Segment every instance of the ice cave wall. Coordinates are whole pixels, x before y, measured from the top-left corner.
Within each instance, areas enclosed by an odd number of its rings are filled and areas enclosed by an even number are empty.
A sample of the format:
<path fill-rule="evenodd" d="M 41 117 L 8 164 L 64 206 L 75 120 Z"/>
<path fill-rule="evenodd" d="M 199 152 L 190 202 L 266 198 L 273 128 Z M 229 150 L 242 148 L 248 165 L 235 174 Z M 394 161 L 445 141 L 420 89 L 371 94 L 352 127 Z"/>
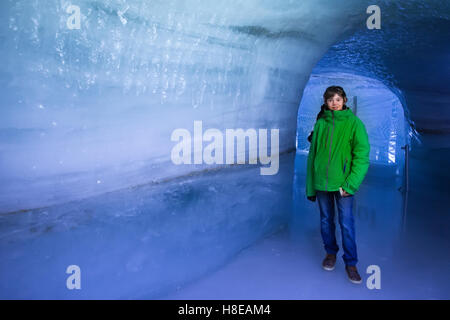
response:
<path fill-rule="evenodd" d="M 2 153 L 0 175 L 4 182 L 0 195 L 1 212 L 6 212 L 46 206 L 183 174 L 211 166 L 175 165 L 170 161 L 170 152 L 174 144 L 170 139 L 172 132 L 179 127 L 193 131 L 193 120 L 203 120 L 203 129 L 216 128 L 223 131 L 227 128 L 280 128 L 280 153 L 295 148 L 296 117 L 303 90 L 313 67 L 330 45 L 365 22 L 366 1 L 345 1 L 336 6 L 333 1 L 219 1 L 211 2 L 194 0 L 178 1 L 77 1 L 81 16 L 80 29 L 68 29 L 67 22 L 72 13 L 65 12 L 71 1 L 4 1 L 0 15 L 2 45 L 1 58 L 2 103 L 0 131 Z"/>

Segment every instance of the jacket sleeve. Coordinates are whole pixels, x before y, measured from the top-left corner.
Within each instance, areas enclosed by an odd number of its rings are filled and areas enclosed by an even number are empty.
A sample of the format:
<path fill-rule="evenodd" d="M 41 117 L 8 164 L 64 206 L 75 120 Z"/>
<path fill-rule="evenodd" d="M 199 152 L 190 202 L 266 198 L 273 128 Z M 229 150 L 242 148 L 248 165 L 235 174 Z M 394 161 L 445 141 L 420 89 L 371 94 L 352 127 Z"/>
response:
<path fill-rule="evenodd" d="M 351 171 L 347 178 L 342 186 L 344 190 L 351 194 L 353 194 L 357 192 L 361 184 L 364 179 L 369 167 L 369 160 L 370 146 L 367 132 L 364 123 L 358 119 L 356 123 L 352 144 L 352 156 Z"/>
<path fill-rule="evenodd" d="M 311 142 L 307 160 L 306 182 L 306 196 L 308 197 L 312 197 L 316 195 L 316 191 L 314 187 L 314 162 L 316 153 L 317 137 L 317 121 L 316 123 L 313 130 L 312 140 Z"/>

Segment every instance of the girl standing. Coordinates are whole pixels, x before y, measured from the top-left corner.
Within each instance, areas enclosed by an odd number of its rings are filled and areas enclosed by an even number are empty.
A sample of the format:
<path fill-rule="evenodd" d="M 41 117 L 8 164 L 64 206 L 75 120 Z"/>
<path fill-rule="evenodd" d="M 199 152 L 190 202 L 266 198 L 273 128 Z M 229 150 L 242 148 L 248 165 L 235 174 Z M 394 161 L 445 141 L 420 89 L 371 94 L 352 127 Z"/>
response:
<path fill-rule="evenodd" d="M 367 133 L 363 122 L 345 105 L 347 98 L 343 88 L 339 86 L 332 86 L 327 88 L 323 96 L 324 102 L 318 115 L 313 131 L 310 136 L 311 145 L 308 156 L 307 164 L 306 195 L 309 200 L 313 201 L 317 198 L 320 211 L 321 227 L 321 233 L 326 254 L 321 266 L 326 270 L 333 270 L 336 262 L 336 255 L 339 249 L 336 241 L 334 220 L 335 212 L 335 200 L 338 211 L 344 252 L 343 258 L 349 280 L 355 283 L 362 283 L 361 278 L 356 267 L 357 261 L 357 253 L 353 212 L 353 204 L 354 196 L 368 171 L 370 146 Z"/>

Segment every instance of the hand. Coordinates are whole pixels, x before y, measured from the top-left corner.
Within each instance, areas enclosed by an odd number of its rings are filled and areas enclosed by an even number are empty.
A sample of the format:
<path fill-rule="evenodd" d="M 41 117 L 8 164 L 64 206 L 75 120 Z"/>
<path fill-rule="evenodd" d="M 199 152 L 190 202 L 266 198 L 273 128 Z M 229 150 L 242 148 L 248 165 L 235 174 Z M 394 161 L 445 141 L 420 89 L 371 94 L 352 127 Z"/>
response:
<path fill-rule="evenodd" d="M 349 193 L 344 190 L 343 191 L 342 196 L 345 197 L 346 197 L 353 195 Z"/>

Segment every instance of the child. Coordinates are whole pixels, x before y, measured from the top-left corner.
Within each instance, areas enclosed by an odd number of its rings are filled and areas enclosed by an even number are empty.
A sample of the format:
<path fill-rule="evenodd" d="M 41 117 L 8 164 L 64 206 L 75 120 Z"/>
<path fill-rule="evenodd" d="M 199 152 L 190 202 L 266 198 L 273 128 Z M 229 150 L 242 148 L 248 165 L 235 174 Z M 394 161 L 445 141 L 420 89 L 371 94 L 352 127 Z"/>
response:
<path fill-rule="evenodd" d="M 347 98 L 343 88 L 338 86 L 332 86 L 327 88 L 323 96 L 324 102 L 318 115 L 313 131 L 310 136 L 311 142 L 307 163 L 306 195 L 309 201 L 315 201 L 317 197 L 320 212 L 321 226 L 321 233 L 327 255 L 321 264 L 325 270 L 334 270 L 337 255 L 339 248 L 336 242 L 334 217 L 335 213 L 335 200 L 338 210 L 344 253 L 343 257 L 346 267 L 346 271 L 350 281 L 354 283 L 361 283 L 362 281 L 356 266 L 358 260 L 355 239 L 354 220 L 352 211 L 354 196 L 365 176 L 369 166 L 369 155 L 370 147 L 366 130 L 362 121 L 345 105 Z"/>

